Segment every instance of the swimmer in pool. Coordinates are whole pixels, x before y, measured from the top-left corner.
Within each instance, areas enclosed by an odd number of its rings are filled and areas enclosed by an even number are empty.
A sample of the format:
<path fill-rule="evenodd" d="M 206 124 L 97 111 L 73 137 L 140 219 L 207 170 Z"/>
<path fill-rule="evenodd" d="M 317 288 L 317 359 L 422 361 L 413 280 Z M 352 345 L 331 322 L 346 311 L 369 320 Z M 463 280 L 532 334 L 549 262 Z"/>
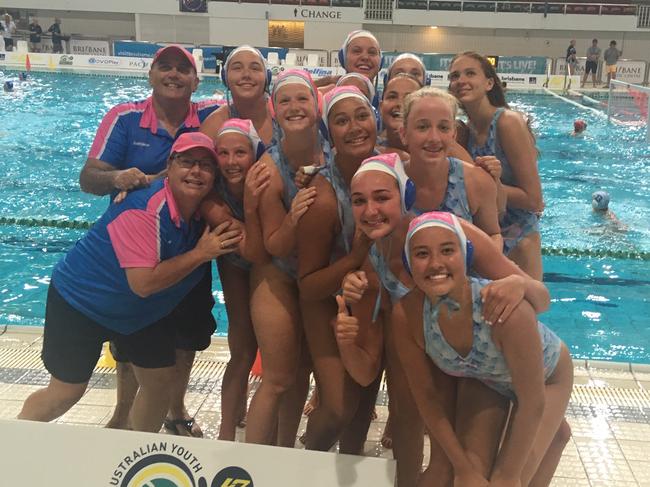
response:
<path fill-rule="evenodd" d="M 607 221 L 607 225 L 601 229 L 604 231 L 628 232 L 628 226 L 621 222 L 617 217 L 613 211 L 609 209 L 610 195 L 605 191 L 600 190 L 593 193 L 592 196 L 592 206 L 594 214 L 601 216 Z"/>
<path fill-rule="evenodd" d="M 584 136 L 583 135 L 587 128 L 587 124 L 588 123 L 583 120 L 576 120 L 574 123 L 574 130 L 571 134 L 571 136 L 578 137 Z"/>

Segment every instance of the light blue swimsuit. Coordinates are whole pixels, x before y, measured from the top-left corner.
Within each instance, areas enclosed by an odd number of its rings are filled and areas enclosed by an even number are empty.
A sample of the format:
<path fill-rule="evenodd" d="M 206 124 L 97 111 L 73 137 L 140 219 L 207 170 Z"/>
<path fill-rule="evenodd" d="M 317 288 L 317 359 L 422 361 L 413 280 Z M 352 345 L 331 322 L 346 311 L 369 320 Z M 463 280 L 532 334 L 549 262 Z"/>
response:
<path fill-rule="evenodd" d="M 338 168 L 333 154 L 331 152 L 327 166 L 320 173 L 325 177 L 332 187 L 337 198 L 339 220 L 341 227 L 341 231 L 337 236 L 335 245 L 329 262 L 334 262 L 343 256 L 349 254 L 354 236 L 355 228 L 351 205 L 350 191 Z"/>
<path fill-rule="evenodd" d="M 448 157 L 449 164 L 448 181 L 445 196 L 441 204 L 438 208 L 421 209 L 413 206 L 412 211 L 418 216 L 425 212 L 434 211 L 443 211 L 450 212 L 467 221 L 472 222 L 472 216 L 467 196 L 464 177 L 463 162 L 458 159 L 452 157 Z"/>
<path fill-rule="evenodd" d="M 464 179 L 463 162 L 455 158 L 449 157 L 449 168 L 447 188 L 441 207 L 434 209 L 422 209 L 413 207 L 411 211 L 418 215 L 430 211 L 447 211 L 453 213 L 459 217 L 472 222 L 472 217 L 468 202 Z M 390 295 L 392 304 L 403 298 L 410 290 L 393 274 L 385 260 L 378 250 L 376 244 L 372 244 L 369 254 L 369 259 L 381 282 Z M 376 320 L 380 307 L 381 291 L 377 298 L 373 315 L 373 321 Z"/>
<path fill-rule="evenodd" d="M 232 216 L 243 223 L 245 215 L 242 202 L 236 199 L 228 189 L 226 183 L 220 175 L 215 182 L 215 189 L 217 193 L 231 210 Z M 223 259 L 244 270 L 251 270 L 252 264 L 237 253 L 232 252 L 221 257 L 224 258 Z"/>
<path fill-rule="evenodd" d="M 500 226 L 504 244 L 504 254 L 508 254 L 523 238 L 532 233 L 539 232 L 539 217 L 536 213 L 525 210 L 514 208 L 507 206 L 505 214 L 501 217 Z M 473 131 L 469 130 L 468 151 L 473 159 L 479 156 L 495 156 L 501 163 L 502 170 L 501 183 L 510 186 L 516 186 L 516 182 L 512 168 L 499 142 L 497 131 L 497 121 L 505 109 L 501 107 L 496 110 L 489 128 L 487 140 L 483 146 L 477 146 Z"/>
<path fill-rule="evenodd" d="M 473 302 L 473 342 L 471 350 L 465 357 L 461 357 L 456 350 L 449 345 L 442 334 L 438 322 L 438 317 L 440 304 L 434 306 L 429 299 L 425 297 L 423 312 L 423 322 L 426 353 L 442 371 L 449 375 L 460 377 L 474 378 L 482 382 L 499 393 L 511 399 L 515 399 L 511 375 L 505 359 L 492 340 L 492 327 L 482 320 L 482 304 L 480 290 L 491 281 L 470 277 Z M 558 362 L 562 344 L 558 336 L 543 324 L 538 321 L 538 329 L 543 349 L 544 375 L 546 380 L 552 375 Z M 448 305 L 451 312 L 455 309 Z M 443 300 L 447 303 L 451 300 Z"/>
<path fill-rule="evenodd" d="M 281 142 L 268 147 L 267 151 L 275 163 L 283 182 L 283 204 L 287 212 L 290 210 L 292 202 L 298 191 L 297 187 L 294 180 L 295 176 L 295 172 L 291 167 L 281 147 Z M 276 266 L 295 279 L 297 276 L 297 256 L 294 250 L 292 254 L 286 257 L 273 257 L 273 262 Z"/>

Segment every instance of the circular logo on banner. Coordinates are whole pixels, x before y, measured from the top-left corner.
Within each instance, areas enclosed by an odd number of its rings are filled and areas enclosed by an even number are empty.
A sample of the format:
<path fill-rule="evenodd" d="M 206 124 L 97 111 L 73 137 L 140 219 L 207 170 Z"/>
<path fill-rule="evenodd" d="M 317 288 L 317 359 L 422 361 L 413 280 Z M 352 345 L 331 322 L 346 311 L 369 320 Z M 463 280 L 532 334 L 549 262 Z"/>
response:
<path fill-rule="evenodd" d="M 230 466 L 225 468 L 218 472 L 216 476 L 212 482 L 211 487 L 255 487 L 252 478 L 248 472 L 242 468 L 234 466 Z"/>
<path fill-rule="evenodd" d="M 136 463 L 129 469 L 121 483 L 121 487 L 197 487 L 194 478 L 190 469 L 184 462 L 174 456 L 162 454 L 148 456 Z"/>

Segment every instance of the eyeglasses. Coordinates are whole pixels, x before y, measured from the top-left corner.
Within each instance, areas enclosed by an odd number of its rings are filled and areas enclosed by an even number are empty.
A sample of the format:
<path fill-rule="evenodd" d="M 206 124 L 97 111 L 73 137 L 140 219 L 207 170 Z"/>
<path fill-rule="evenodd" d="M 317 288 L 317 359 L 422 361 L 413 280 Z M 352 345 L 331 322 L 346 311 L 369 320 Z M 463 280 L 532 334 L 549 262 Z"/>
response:
<path fill-rule="evenodd" d="M 186 169 L 192 169 L 196 165 L 198 165 L 200 170 L 205 172 L 216 173 L 216 163 L 211 159 L 191 159 L 178 155 L 173 158 L 181 168 Z"/>

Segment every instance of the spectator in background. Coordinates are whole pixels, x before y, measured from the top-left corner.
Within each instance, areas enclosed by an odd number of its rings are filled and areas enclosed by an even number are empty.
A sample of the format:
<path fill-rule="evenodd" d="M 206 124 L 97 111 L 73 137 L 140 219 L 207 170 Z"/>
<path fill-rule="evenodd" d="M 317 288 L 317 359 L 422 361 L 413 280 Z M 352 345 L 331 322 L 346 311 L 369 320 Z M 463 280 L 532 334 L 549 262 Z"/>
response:
<path fill-rule="evenodd" d="M 11 15 L 5 12 L 4 16 L 4 20 L 0 21 L 0 30 L 2 30 L 2 35 L 4 39 L 5 49 L 7 51 L 13 51 L 13 35 L 16 31 L 16 26 L 12 19 Z"/>
<path fill-rule="evenodd" d="M 577 63 L 576 50 L 575 48 L 576 40 L 574 39 L 570 41 L 570 45 L 567 49 L 566 55 L 567 75 L 570 76 L 574 75 Z"/>
<path fill-rule="evenodd" d="M 29 40 L 29 52 L 41 52 L 41 36 L 43 32 L 41 26 L 36 18 L 32 18 L 32 21 L 29 26 L 30 35 Z"/>
<path fill-rule="evenodd" d="M 52 53 L 64 53 L 62 42 L 64 39 L 61 29 L 60 25 L 61 23 L 61 19 L 57 17 L 54 22 L 49 28 L 47 32 L 52 33 Z"/>
<path fill-rule="evenodd" d="M 605 51 L 604 56 L 605 61 L 606 65 L 607 77 L 607 81 L 604 87 L 609 87 L 610 79 L 616 79 L 617 62 L 622 55 L 622 51 L 619 51 L 616 47 L 617 44 L 615 40 L 610 41 L 610 47 Z"/>
<path fill-rule="evenodd" d="M 592 79 L 593 87 L 596 88 L 596 77 L 601 50 L 598 46 L 598 40 L 593 38 L 591 47 L 588 48 L 586 54 L 587 58 L 586 63 L 584 76 L 580 87 L 584 87 L 587 81 L 588 76 L 591 71 L 592 75 Z"/>

